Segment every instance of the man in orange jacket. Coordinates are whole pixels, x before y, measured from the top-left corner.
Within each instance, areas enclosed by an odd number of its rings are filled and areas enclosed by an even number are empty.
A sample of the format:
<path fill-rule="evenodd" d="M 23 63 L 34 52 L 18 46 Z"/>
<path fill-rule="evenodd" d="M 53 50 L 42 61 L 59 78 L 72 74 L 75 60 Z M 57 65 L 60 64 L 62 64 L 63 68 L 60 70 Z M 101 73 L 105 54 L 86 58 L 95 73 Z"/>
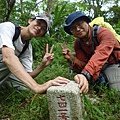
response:
<path fill-rule="evenodd" d="M 91 80 L 96 81 L 100 75 L 101 70 L 102 72 L 103 66 L 107 63 L 108 63 L 106 68 L 104 71 L 104 72 L 107 77 L 109 84 L 110 87 L 115 89 L 120 90 L 120 69 L 118 60 L 119 62 L 120 60 L 120 50 L 118 51 L 113 50 L 116 49 L 120 49 L 120 47 L 119 43 L 111 31 L 101 26 L 97 34 L 97 39 L 98 45 L 95 45 L 93 42 L 92 33 L 93 29 L 94 28 L 89 25 L 89 22 L 91 22 L 90 18 L 88 18 L 85 14 L 78 11 L 70 14 L 66 20 L 66 25 L 64 28 L 65 32 L 69 34 L 74 36 L 76 39 L 74 43 L 75 57 L 70 50 L 66 45 L 64 46 L 61 45 L 62 51 L 64 58 L 68 60 L 69 61 L 71 66 L 79 72 L 77 73 L 79 74 L 75 75 L 74 79 L 79 85 L 80 89 L 80 93 L 85 92 L 83 93 L 87 93 L 89 89 L 89 81 Z M 114 60 L 116 59 L 117 61 Z"/>

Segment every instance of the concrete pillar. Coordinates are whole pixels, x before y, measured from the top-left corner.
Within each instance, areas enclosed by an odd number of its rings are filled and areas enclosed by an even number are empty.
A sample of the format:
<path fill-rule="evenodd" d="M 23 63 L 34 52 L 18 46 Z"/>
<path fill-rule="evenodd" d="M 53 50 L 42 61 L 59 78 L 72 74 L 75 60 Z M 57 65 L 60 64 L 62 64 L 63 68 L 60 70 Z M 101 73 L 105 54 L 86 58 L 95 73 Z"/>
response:
<path fill-rule="evenodd" d="M 78 84 L 73 81 L 72 81 L 66 85 L 58 86 L 53 86 L 48 89 L 47 92 L 48 107 L 49 111 L 50 120 L 83 120 L 82 117 L 82 101 L 79 91 Z"/>

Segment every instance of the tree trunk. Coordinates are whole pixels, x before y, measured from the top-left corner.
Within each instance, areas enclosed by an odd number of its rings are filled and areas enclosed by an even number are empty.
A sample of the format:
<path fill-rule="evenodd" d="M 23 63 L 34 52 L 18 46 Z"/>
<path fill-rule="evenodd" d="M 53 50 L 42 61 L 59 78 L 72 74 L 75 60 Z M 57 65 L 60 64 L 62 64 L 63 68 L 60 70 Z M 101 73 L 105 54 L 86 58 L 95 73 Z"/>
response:
<path fill-rule="evenodd" d="M 14 6 L 15 2 L 15 0 L 7 0 L 6 3 L 6 9 L 7 7 L 6 12 L 5 19 L 3 20 L 8 21 L 9 20 L 10 14 Z"/>
<path fill-rule="evenodd" d="M 48 0 L 46 6 L 47 4 L 47 9 L 46 7 L 45 13 L 49 18 L 51 14 L 54 7 L 55 2 L 57 2 L 57 0 Z"/>

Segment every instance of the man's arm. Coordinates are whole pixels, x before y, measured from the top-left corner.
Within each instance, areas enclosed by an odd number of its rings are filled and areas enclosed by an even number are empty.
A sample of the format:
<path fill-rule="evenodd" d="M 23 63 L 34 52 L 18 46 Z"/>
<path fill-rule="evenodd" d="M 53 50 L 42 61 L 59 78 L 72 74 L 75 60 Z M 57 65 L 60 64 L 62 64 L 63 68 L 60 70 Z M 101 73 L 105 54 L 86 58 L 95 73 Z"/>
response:
<path fill-rule="evenodd" d="M 15 56 L 14 51 L 14 50 L 5 46 L 2 48 L 2 50 L 3 60 L 2 60 L 7 66 L 12 73 L 25 84 L 30 88 L 35 91 L 35 89 L 34 89 L 37 85 L 37 84 L 28 73 L 27 73 L 22 65 L 19 60 L 17 56 Z"/>
<path fill-rule="evenodd" d="M 32 90 L 37 93 L 45 93 L 48 88 L 53 85 L 58 85 L 65 84 L 69 82 L 70 81 L 65 78 L 59 77 L 58 77 L 53 80 L 51 80 L 41 85 L 39 84 L 27 73 L 17 57 L 15 56 L 14 51 L 14 50 L 5 46 L 4 45 L 2 49 L 3 61 L 7 66 L 12 73 L 20 80 L 25 84 Z"/>
<path fill-rule="evenodd" d="M 43 69 L 49 65 L 50 65 L 54 58 L 54 54 L 52 53 L 54 46 L 53 44 L 50 50 L 50 52 L 48 52 L 48 44 L 46 44 L 46 52 L 44 56 L 40 65 L 35 69 L 34 70 L 34 71 L 28 73 L 34 78 L 39 75 L 39 74 Z"/>
<path fill-rule="evenodd" d="M 31 72 L 28 72 L 31 77 L 34 78 L 38 76 L 41 72 L 42 71 L 44 70 L 45 66 L 42 62 L 38 67 Z"/>

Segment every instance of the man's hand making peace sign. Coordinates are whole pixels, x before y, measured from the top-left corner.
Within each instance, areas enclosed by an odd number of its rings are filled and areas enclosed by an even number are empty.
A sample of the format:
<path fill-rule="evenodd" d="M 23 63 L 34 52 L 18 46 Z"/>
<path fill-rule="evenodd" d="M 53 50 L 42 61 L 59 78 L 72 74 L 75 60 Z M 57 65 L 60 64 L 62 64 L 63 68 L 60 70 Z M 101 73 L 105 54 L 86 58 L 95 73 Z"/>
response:
<path fill-rule="evenodd" d="M 53 61 L 54 57 L 54 53 L 52 53 L 53 51 L 54 46 L 53 44 L 50 50 L 50 52 L 48 52 L 48 44 L 46 44 L 46 52 L 42 60 L 42 63 L 40 64 L 42 64 L 46 67 L 47 66 Z"/>
<path fill-rule="evenodd" d="M 64 43 L 64 47 L 61 43 L 60 46 L 62 49 L 62 53 L 65 59 L 69 60 L 71 63 L 74 56 L 72 54 L 71 50 L 67 47 L 66 43 Z"/>

